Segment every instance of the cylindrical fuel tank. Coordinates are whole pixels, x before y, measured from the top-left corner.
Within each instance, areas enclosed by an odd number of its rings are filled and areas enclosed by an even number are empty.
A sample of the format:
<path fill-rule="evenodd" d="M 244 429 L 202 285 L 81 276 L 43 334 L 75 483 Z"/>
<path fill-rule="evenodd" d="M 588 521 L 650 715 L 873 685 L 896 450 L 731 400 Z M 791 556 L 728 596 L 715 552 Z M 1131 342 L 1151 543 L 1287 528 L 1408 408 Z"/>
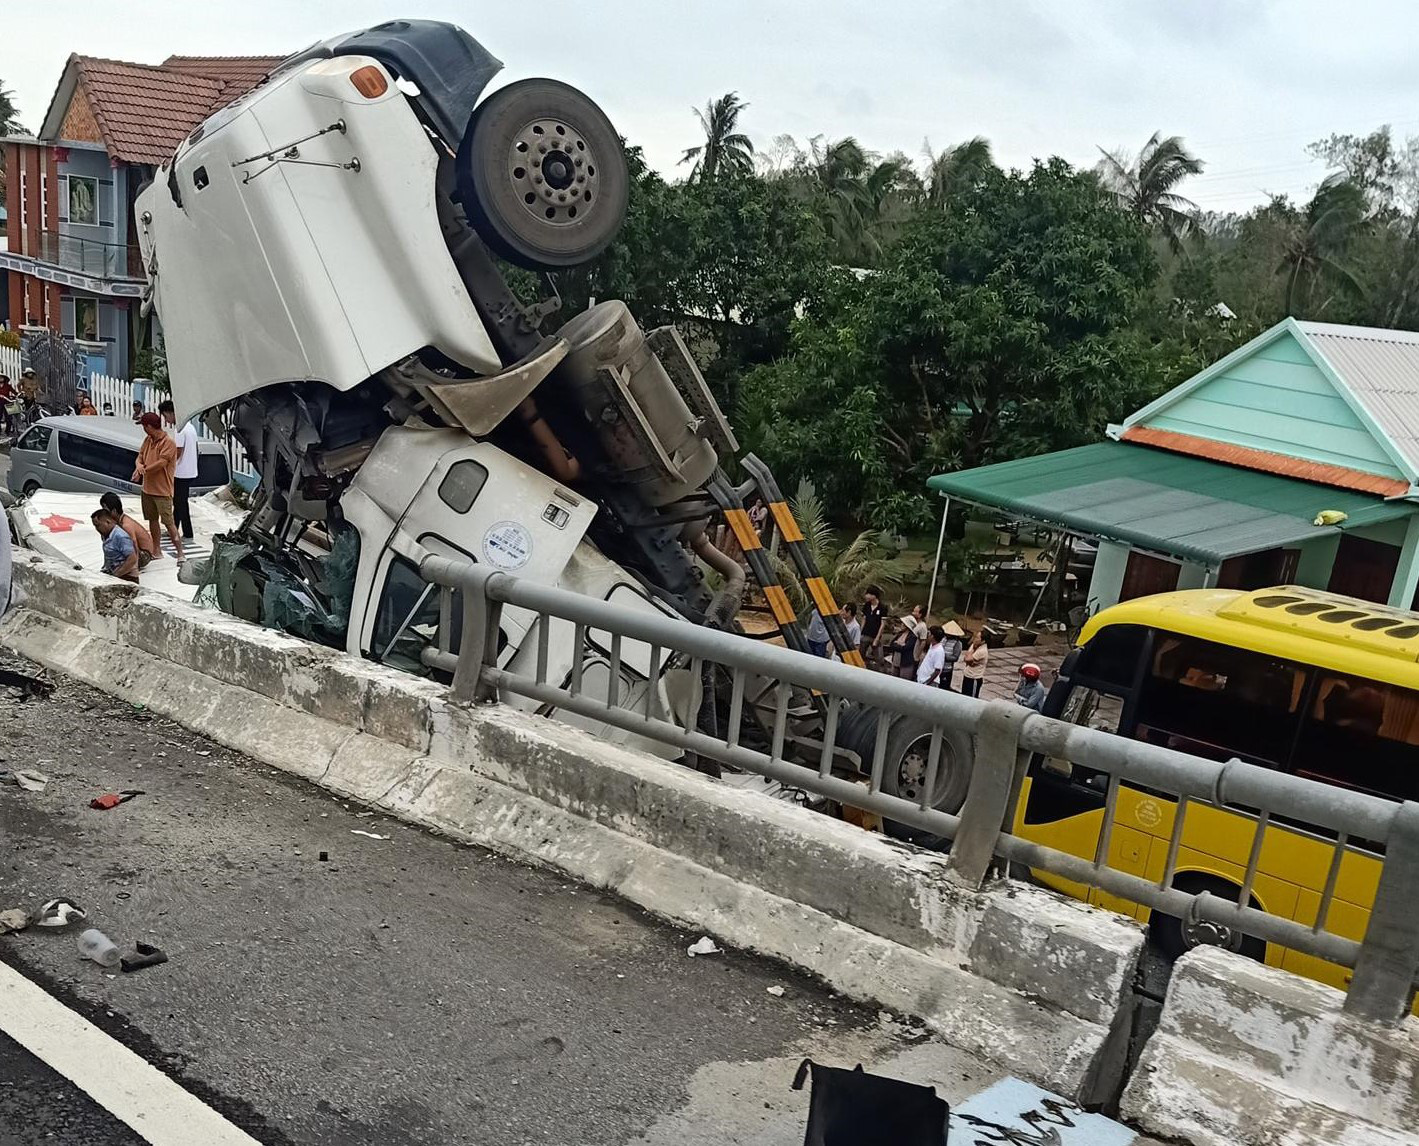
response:
<path fill-rule="evenodd" d="M 719 463 L 715 449 L 700 433 L 702 419 L 692 412 L 625 305 L 619 301 L 605 301 L 572 318 L 557 332 L 571 347 L 557 374 L 570 385 L 624 481 L 637 487 L 648 505 L 663 506 L 699 490 Z"/>

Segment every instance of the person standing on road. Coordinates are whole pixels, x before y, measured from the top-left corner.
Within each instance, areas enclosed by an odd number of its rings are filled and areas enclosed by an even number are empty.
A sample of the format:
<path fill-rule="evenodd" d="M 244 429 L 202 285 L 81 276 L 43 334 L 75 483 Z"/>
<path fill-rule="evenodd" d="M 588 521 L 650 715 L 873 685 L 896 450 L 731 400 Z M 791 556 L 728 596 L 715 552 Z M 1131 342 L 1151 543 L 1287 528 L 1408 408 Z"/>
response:
<path fill-rule="evenodd" d="M 877 585 L 869 585 L 864 592 L 864 602 L 862 608 L 860 651 L 867 666 L 873 668 L 881 668 L 883 659 L 885 609 L 881 601 L 882 593 Z"/>
<path fill-rule="evenodd" d="M 847 602 L 842 605 L 839 615 L 847 634 L 847 642 L 851 648 L 859 647 L 861 639 L 861 627 L 856 617 L 856 605 L 851 602 Z M 841 660 L 840 655 L 835 651 L 832 659 Z"/>
<path fill-rule="evenodd" d="M 15 432 L 14 417 L 10 407 L 15 400 L 15 391 L 8 376 L 0 373 L 0 420 L 3 420 L 3 426 L 7 435 Z"/>
<path fill-rule="evenodd" d="M 161 552 L 154 544 L 151 534 L 137 519 L 124 512 L 121 499 L 117 493 L 109 491 L 103 494 L 100 499 L 100 506 L 108 511 L 121 528 L 128 534 L 138 551 L 140 573 L 151 560 L 161 557 Z"/>
<path fill-rule="evenodd" d="M 886 656 L 888 671 L 900 678 L 910 680 L 914 679 L 917 661 L 916 650 L 918 640 L 917 623 L 910 615 L 899 617 L 900 628 L 898 633 L 886 648 Z"/>
<path fill-rule="evenodd" d="M 827 657 L 830 638 L 826 625 L 820 613 L 814 608 L 807 628 L 806 637 L 810 652 L 817 657 Z"/>
<path fill-rule="evenodd" d="M 929 646 L 916 671 L 916 682 L 933 687 L 939 687 L 939 681 L 944 664 L 944 652 L 942 645 L 945 635 L 944 630 L 939 626 L 931 626 L 928 631 Z"/>
<path fill-rule="evenodd" d="M 144 405 L 141 400 L 135 399 L 132 402 L 132 420 L 134 424 L 141 424 L 145 411 Z"/>
<path fill-rule="evenodd" d="M 179 450 L 179 454 L 174 477 L 174 518 L 185 540 L 193 539 L 193 529 L 190 516 L 189 497 L 191 485 L 198 475 L 198 441 L 196 432 L 190 421 L 177 429 L 175 419 L 175 408 L 172 400 L 165 400 L 159 404 L 159 411 Z"/>
<path fill-rule="evenodd" d="M 953 678 L 956 664 L 962 654 L 964 631 L 954 620 L 950 620 L 942 627 L 944 635 L 942 645 L 944 661 L 941 675 L 938 686 L 948 691 L 952 690 Z"/>
<path fill-rule="evenodd" d="M 975 630 L 971 635 L 969 643 L 962 656 L 962 676 L 961 691 L 964 696 L 980 697 L 989 657 L 989 649 L 985 643 L 982 630 Z"/>
<path fill-rule="evenodd" d="M 142 487 L 142 512 L 148 526 L 154 546 L 161 547 L 160 525 L 166 525 L 179 564 L 184 560 L 183 540 L 173 517 L 174 472 L 178 458 L 178 448 L 163 430 L 161 420 L 156 413 L 144 413 L 141 423 L 145 437 L 138 454 L 137 463 L 131 480 Z"/>
<path fill-rule="evenodd" d="M 1018 704 L 1038 712 L 1042 712 L 1047 693 L 1040 681 L 1041 669 L 1033 663 L 1026 663 L 1019 669 L 1019 680 L 1015 691 L 1014 698 Z"/>
<path fill-rule="evenodd" d="M 103 539 L 103 572 L 135 584 L 139 582 L 138 571 L 139 561 L 137 549 L 126 531 L 121 528 L 109 510 L 101 508 L 92 513 L 91 520 L 95 528 Z"/>

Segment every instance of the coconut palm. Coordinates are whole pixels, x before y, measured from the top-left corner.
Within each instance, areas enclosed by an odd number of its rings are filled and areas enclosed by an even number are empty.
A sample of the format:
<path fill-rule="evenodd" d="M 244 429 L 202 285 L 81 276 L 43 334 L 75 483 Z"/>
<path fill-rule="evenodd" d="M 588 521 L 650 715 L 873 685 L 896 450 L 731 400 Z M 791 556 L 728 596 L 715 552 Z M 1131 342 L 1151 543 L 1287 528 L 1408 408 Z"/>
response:
<path fill-rule="evenodd" d="M 1188 176 L 1199 174 L 1204 169 L 1204 162 L 1189 152 L 1180 136 L 1160 137 L 1160 132 L 1154 132 L 1137 157 L 1101 149 L 1103 157 L 1097 168 L 1103 185 L 1120 206 L 1165 236 L 1175 251 L 1180 249 L 1182 239 L 1194 229 L 1198 210 L 1194 203 L 1176 193 L 1175 188 Z"/>
<path fill-rule="evenodd" d="M 856 600 L 869 584 L 899 584 L 916 570 L 916 563 L 901 558 L 884 534 L 871 530 L 862 531 L 844 545 L 828 521 L 823 504 L 811 481 L 800 480 L 796 493 L 790 500 L 793 514 L 820 574 L 841 601 Z M 796 571 L 780 553 L 774 556 L 775 571 L 798 612 L 808 609 L 810 599 Z"/>
<path fill-rule="evenodd" d="M 15 134 L 23 134 L 24 130 L 18 119 L 18 112 L 13 103 L 13 93 L 5 88 L 4 84 L 0 81 L 0 136 Z"/>
<path fill-rule="evenodd" d="M 836 245 L 840 261 L 856 266 L 873 263 L 907 214 L 920 185 L 908 160 L 899 154 L 881 158 L 863 149 L 852 136 L 829 142 L 821 135 L 810 140 L 808 153 L 799 152 L 793 172 L 804 192 L 822 208 L 825 230 Z"/>
<path fill-rule="evenodd" d="M 1283 241 L 1283 254 L 1275 272 L 1286 280 L 1285 309 L 1288 315 L 1296 315 L 1298 306 L 1308 305 L 1315 290 L 1321 286 L 1331 292 L 1357 296 L 1363 293 L 1363 284 L 1347 260 L 1351 243 L 1367 226 L 1365 191 L 1338 172 L 1325 179 L 1303 211 L 1292 212 L 1289 229 Z M 1325 299 L 1315 311 L 1325 309 Z"/>
<path fill-rule="evenodd" d="M 748 105 L 734 91 L 706 104 L 704 109 L 693 109 L 705 135 L 704 144 L 686 149 L 680 163 L 694 163 L 690 175 L 691 180 L 709 181 L 719 177 L 748 175 L 753 172 L 753 146 L 748 136 L 738 131 L 739 116 Z"/>
<path fill-rule="evenodd" d="M 983 137 L 977 136 L 935 154 L 931 149 L 929 140 L 923 145 L 926 161 L 925 184 L 927 202 L 934 207 L 943 207 L 960 191 L 978 182 L 985 173 L 995 168 L 990 142 Z"/>

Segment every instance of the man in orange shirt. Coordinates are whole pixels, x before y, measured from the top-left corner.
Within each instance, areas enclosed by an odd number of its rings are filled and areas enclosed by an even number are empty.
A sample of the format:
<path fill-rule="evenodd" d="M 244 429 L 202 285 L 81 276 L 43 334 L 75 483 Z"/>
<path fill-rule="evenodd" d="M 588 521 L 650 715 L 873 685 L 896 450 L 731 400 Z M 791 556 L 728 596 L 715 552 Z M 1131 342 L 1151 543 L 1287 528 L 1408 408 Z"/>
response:
<path fill-rule="evenodd" d="M 179 453 L 176 443 L 163 432 L 161 418 L 155 413 L 144 413 L 140 421 L 145 437 L 139 451 L 132 481 L 142 483 L 142 514 L 148 525 L 154 547 L 160 551 L 161 536 L 160 525 L 166 526 L 179 564 L 184 560 L 183 539 L 176 526 L 173 510 L 174 478 Z"/>

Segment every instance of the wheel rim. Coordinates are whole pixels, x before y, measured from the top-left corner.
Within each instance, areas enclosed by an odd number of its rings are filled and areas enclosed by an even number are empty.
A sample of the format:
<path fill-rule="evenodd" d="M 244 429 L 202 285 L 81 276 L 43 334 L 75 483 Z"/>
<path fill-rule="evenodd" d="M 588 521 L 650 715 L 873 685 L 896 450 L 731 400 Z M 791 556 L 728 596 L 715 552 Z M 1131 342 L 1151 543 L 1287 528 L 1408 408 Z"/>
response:
<path fill-rule="evenodd" d="M 1191 950 L 1197 947 L 1210 945 L 1235 950 L 1240 942 L 1240 936 L 1230 927 L 1208 920 L 1201 920 L 1194 922 L 1184 922 L 1181 929 L 1185 949 Z"/>
<path fill-rule="evenodd" d="M 919 803 L 925 790 L 928 770 L 931 736 L 920 736 L 910 744 L 902 754 L 897 770 L 897 791 L 902 798 Z M 938 794 L 944 794 L 951 764 L 953 760 L 951 746 L 942 740 L 936 780 Z M 928 806 L 934 805 L 934 799 Z"/>
<path fill-rule="evenodd" d="M 507 174 L 522 209 L 543 224 L 564 227 L 584 223 L 600 199 L 600 178 L 597 158 L 581 133 L 563 120 L 540 118 L 528 122 L 515 134 L 508 153 Z"/>

